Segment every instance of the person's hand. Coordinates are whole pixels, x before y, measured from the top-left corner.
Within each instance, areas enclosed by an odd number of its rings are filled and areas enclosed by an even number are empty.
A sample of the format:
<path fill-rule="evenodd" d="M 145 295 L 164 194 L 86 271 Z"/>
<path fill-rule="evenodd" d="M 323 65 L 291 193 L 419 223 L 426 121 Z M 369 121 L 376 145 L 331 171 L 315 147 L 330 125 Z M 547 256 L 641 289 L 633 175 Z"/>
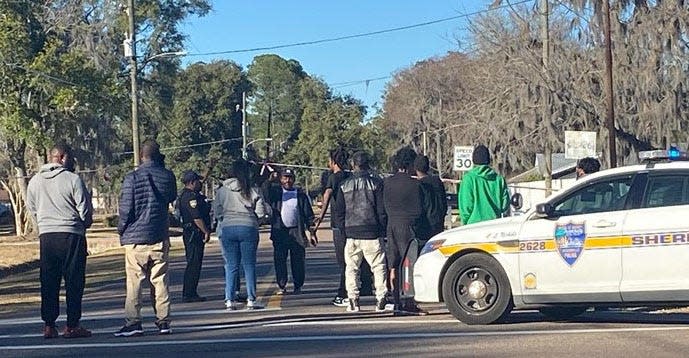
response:
<path fill-rule="evenodd" d="M 204 243 L 208 243 L 210 241 L 211 237 L 210 231 L 209 233 L 206 233 L 204 237 Z"/>
<path fill-rule="evenodd" d="M 316 228 L 312 228 L 309 230 L 310 236 L 310 242 L 312 246 L 316 247 L 319 241 L 316 232 Z"/>

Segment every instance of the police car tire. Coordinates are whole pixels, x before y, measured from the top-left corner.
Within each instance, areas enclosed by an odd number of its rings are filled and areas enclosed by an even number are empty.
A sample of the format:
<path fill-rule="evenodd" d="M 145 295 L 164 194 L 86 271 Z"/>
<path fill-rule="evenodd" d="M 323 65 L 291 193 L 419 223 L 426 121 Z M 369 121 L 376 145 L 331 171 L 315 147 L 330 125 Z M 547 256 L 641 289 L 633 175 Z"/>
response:
<path fill-rule="evenodd" d="M 549 319 L 558 321 L 571 319 L 584 313 L 587 309 L 587 307 L 571 307 L 555 306 L 551 307 L 542 307 L 538 311 Z"/>
<path fill-rule="evenodd" d="M 498 262 L 493 258 L 486 254 L 478 253 L 470 253 L 453 262 L 444 276 L 442 289 L 443 297 L 448 309 L 453 316 L 462 322 L 469 325 L 477 325 L 494 323 L 503 320 L 511 311 L 513 307 L 512 295 L 509 281 L 504 271 Z M 478 268 L 487 271 L 494 279 L 494 283 L 497 287 L 497 297 L 487 310 L 479 312 L 471 312 L 464 309 L 459 302 L 455 294 L 460 276 L 468 270 L 474 268 Z"/>

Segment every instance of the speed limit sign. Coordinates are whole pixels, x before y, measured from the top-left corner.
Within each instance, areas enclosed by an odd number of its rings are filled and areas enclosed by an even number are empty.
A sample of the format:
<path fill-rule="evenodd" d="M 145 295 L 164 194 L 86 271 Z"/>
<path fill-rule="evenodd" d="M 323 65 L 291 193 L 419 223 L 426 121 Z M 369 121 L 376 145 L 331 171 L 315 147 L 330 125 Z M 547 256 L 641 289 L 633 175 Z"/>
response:
<path fill-rule="evenodd" d="M 454 171 L 466 171 L 470 170 L 473 166 L 472 156 L 474 147 L 470 146 L 454 146 Z"/>

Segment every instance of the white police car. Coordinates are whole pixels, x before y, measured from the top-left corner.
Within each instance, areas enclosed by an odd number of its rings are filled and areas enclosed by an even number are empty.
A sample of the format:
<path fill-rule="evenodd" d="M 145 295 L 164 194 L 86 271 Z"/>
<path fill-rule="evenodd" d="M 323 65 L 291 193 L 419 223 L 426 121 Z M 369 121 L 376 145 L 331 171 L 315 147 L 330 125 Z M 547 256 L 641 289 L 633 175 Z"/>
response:
<path fill-rule="evenodd" d="M 552 196 L 524 215 L 469 225 L 444 232 L 434 237 L 424 246 L 414 266 L 413 279 L 416 300 L 420 302 L 445 302 L 449 310 L 457 319 L 468 324 L 487 324 L 500 320 L 513 309 L 538 309 L 545 315 L 554 318 L 568 318 L 582 313 L 589 307 L 613 307 L 637 305 L 664 306 L 689 302 L 689 162 L 675 161 L 671 159 L 688 159 L 686 153 L 671 150 L 640 153 L 640 158 L 651 163 L 607 170 L 584 177 L 571 187 Z M 663 158 L 667 163 L 656 163 Z"/>

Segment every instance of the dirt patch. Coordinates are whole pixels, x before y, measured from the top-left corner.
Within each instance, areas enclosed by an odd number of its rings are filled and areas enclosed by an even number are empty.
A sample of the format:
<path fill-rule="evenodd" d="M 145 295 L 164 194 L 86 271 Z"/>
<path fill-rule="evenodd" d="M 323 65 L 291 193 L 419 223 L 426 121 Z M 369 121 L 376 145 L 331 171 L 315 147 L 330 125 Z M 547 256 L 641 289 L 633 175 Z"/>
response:
<path fill-rule="evenodd" d="M 0 246 L 0 275 L 6 270 L 10 268 L 30 263 L 39 259 L 39 247 L 37 242 L 29 242 L 24 245 Z"/>

